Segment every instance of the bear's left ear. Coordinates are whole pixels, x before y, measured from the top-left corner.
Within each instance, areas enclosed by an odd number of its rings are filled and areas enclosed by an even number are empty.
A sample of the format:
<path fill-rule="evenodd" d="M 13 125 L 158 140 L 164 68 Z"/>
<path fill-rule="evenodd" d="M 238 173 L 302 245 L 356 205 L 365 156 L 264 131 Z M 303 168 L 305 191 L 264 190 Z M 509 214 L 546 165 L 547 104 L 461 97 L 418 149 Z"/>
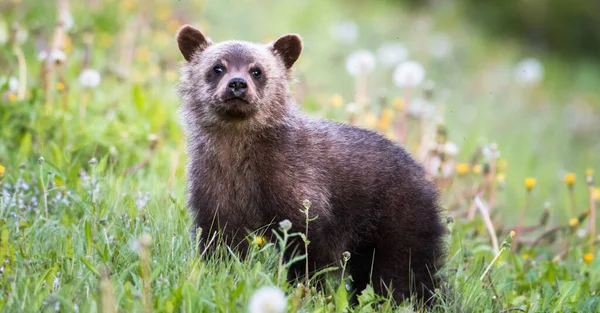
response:
<path fill-rule="evenodd" d="M 270 44 L 270 47 L 273 52 L 281 57 L 286 69 L 290 69 L 299 57 L 302 50 L 302 41 L 300 36 L 295 34 L 289 34 L 281 37 L 274 42 Z"/>

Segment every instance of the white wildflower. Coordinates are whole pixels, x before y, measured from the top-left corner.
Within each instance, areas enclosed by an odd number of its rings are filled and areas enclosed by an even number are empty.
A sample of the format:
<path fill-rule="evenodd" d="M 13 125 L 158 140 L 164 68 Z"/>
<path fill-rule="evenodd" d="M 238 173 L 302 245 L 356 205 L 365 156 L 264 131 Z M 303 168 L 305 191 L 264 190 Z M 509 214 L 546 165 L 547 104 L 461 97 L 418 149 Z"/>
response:
<path fill-rule="evenodd" d="M 517 82 L 528 85 L 539 83 L 543 78 L 544 70 L 543 66 L 540 61 L 534 58 L 526 58 L 519 62 L 512 72 Z"/>
<path fill-rule="evenodd" d="M 416 87 L 424 80 L 425 76 L 425 71 L 423 67 L 420 63 L 413 61 L 406 61 L 397 66 L 393 74 L 393 79 L 395 84 L 399 87 Z"/>
<path fill-rule="evenodd" d="M 8 89 L 13 92 L 17 92 L 19 88 L 19 81 L 18 79 L 14 77 L 10 77 L 8 81 Z"/>
<path fill-rule="evenodd" d="M 85 87 L 88 88 L 96 88 L 99 84 L 101 80 L 101 77 L 98 71 L 94 69 L 88 68 L 84 70 L 83 70 L 79 77 L 80 84 Z"/>
<path fill-rule="evenodd" d="M 427 101 L 421 98 L 417 98 L 412 100 L 409 106 L 409 114 L 416 118 L 422 118 L 427 119 L 432 118 L 435 114 L 436 109 L 434 105 Z"/>
<path fill-rule="evenodd" d="M 482 149 L 482 153 L 485 160 L 488 161 L 499 158 L 500 156 L 500 152 L 496 143 L 492 143 L 488 145 L 485 145 Z"/>
<path fill-rule="evenodd" d="M 343 20 L 338 23 L 334 24 L 330 29 L 330 33 L 333 39 L 340 42 L 347 44 L 351 44 L 355 42 L 358 36 L 358 26 L 354 21 L 350 20 Z"/>
<path fill-rule="evenodd" d="M 20 27 L 18 27 L 15 38 L 17 43 L 20 44 L 24 44 L 27 39 L 29 34 L 28 34 L 27 30 L 24 29 Z"/>
<path fill-rule="evenodd" d="M 286 311 L 287 304 L 287 300 L 285 295 L 283 291 L 276 287 L 264 287 L 259 289 L 254 293 L 250 299 L 248 309 L 249 313 L 282 313 Z"/>
<path fill-rule="evenodd" d="M 287 218 L 279 223 L 279 228 L 284 231 L 289 231 L 287 230 L 291 229 L 292 225 L 291 220 L 290 222 Z"/>
<path fill-rule="evenodd" d="M 375 67 L 376 59 L 372 52 L 365 50 L 358 50 L 351 53 L 348 57 L 346 61 L 346 70 L 353 76 L 357 76 L 366 73 L 371 72 Z"/>
<path fill-rule="evenodd" d="M 432 37 L 430 47 L 430 52 L 435 58 L 439 59 L 443 59 L 451 53 L 452 48 L 452 44 L 448 36 L 439 34 Z"/>
<path fill-rule="evenodd" d="M 38 53 L 37 58 L 39 61 L 43 61 L 47 59 L 48 55 L 47 51 L 45 50 L 43 50 Z"/>
<path fill-rule="evenodd" d="M 444 153 L 451 156 L 455 156 L 458 154 L 459 148 L 457 144 L 453 142 L 447 142 L 444 146 Z"/>
<path fill-rule="evenodd" d="M 72 29 L 74 25 L 74 18 L 71 12 L 69 11 L 64 13 L 63 19 L 64 25 L 63 25 L 65 30 L 68 31 Z"/>
<path fill-rule="evenodd" d="M 8 42 L 9 36 L 9 34 L 7 26 L 5 21 L 4 20 L 0 20 L 0 45 L 2 45 Z"/>
<path fill-rule="evenodd" d="M 348 103 L 346 106 L 346 111 L 351 114 L 357 113 L 358 109 L 358 105 L 355 103 Z"/>
<path fill-rule="evenodd" d="M 52 51 L 50 55 L 51 60 L 56 63 L 64 63 L 66 60 L 66 55 L 62 50 L 58 50 L 56 49 Z"/>
<path fill-rule="evenodd" d="M 403 44 L 399 43 L 392 42 L 388 42 L 381 45 L 377 52 L 377 56 L 380 63 L 387 67 L 392 67 L 397 65 L 406 60 L 408 56 L 408 50 Z"/>

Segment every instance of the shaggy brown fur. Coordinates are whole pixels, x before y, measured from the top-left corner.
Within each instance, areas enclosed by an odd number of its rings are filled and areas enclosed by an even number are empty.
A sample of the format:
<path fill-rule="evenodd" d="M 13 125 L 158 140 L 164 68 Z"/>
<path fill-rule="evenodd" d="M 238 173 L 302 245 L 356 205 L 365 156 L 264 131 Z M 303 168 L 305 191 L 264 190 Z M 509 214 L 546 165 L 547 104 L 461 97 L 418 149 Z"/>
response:
<path fill-rule="evenodd" d="M 402 147 L 371 131 L 343 124 L 309 118 L 298 111 L 289 94 L 291 67 L 300 55 L 302 43 L 298 35 L 286 35 L 267 45 L 230 41 L 214 44 L 193 27 L 183 26 L 177 36 L 179 47 L 185 59 L 179 90 L 183 100 L 182 115 L 187 136 L 188 154 L 189 205 L 195 217 L 195 227 L 201 227 L 204 243 L 216 230 L 227 236 L 228 243 L 237 244 L 248 232 L 287 218 L 293 223 L 292 232 L 304 232 L 304 216 L 300 211 L 304 199 L 311 201 L 311 215 L 319 217 L 309 224 L 309 259 L 312 269 L 318 269 L 339 261 L 344 250 L 352 253 L 349 268 L 356 288 L 360 291 L 372 280 L 375 291 L 385 294 L 391 282 L 396 300 L 401 300 L 413 293 L 428 300 L 437 280 L 437 272 L 443 257 L 442 239 L 445 229 L 440 220 L 437 190 L 426 178 L 423 170 Z"/>

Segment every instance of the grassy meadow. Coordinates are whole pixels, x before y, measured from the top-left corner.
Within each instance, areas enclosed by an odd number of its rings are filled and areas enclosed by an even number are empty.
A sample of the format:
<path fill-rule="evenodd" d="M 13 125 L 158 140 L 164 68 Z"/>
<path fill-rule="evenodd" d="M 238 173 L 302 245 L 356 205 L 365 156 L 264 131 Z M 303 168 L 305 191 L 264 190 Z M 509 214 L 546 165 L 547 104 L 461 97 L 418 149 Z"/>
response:
<path fill-rule="evenodd" d="M 447 1 L 425 11 L 410 11 L 391 1 L 287 1 L 95 0 L 77 1 L 5 0 L 0 5 L 0 312 L 413 312 L 407 303 L 398 306 L 368 290 L 358 296 L 358 306 L 348 307 L 347 277 L 332 276 L 326 289 L 317 292 L 310 280 L 294 286 L 281 279 L 286 270 L 277 248 L 285 241 L 265 242 L 261 236 L 250 236 L 252 250 L 244 262 L 224 246 L 214 259 L 202 260 L 190 235 L 191 222 L 185 203 L 185 150 L 178 114 L 179 99 L 175 91 L 181 57 L 175 41 L 175 31 L 184 23 L 195 25 L 215 41 L 237 39 L 267 43 L 288 32 L 300 33 L 305 48 L 295 67 L 294 97 L 308 114 L 372 128 L 405 145 L 424 165 L 441 190 L 448 223 L 448 262 L 443 271 L 452 296 L 441 299 L 433 312 L 600 312 L 600 240 L 596 210 L 600 201 L 600 147 L 600 65 L 588 60 L 568 60 L 526 49 L 513 41 L 484 35 Z M 341 269 L 349 256 L 340 256 Z"/>

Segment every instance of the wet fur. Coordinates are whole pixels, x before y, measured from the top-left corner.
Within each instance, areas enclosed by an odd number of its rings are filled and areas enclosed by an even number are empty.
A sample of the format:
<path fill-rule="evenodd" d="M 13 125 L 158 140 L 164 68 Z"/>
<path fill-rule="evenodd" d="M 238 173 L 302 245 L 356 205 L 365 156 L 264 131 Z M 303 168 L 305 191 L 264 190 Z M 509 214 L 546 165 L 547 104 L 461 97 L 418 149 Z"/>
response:
<path fill-rule="evenodd" d="M 188 204 L 194 216 L 194 228 L 202 227 L 202 239 L 205 243 L 215 231 L 220 231 L 231 245 L 242 242 L 247 233 L 287 218 L 293 223 L 292 232 L 304 232 L 305 218 L 300 211 L 304 199 L 312 202 L 310 214 L 319 218 L 309 224 L 309 258 L 311 269 L 319 269 L 339 261 L 344 250 L 351 252 L 349 271 L 359 292 L 372 280 L 376 292 L 387 295 L 386 287 L 393 283 L 393 295 L 398 302 L 413 293 L 427 300 L 438 281 L 437 272 L 444 258 L 443 239 L 445 228 L 441 222 L 437 189 L 426 177 L 423 168 L 411 158 L 405 149 L 374 132 L 356 127 L 307 117 L 297 109 L 289 94 L 290 69 L 301 48 L 294 40 L 263 45 L 237 41 L 217 43 L 180 39 L 180 46 L 193 46 L 181 52 L 190 59 L 183 66 L 179 89 L 183 102 L 181 114 L 187 137 L 188 165 Z M 221 98 L 218 92 L 218 83 L 206 80 L 213 65 L 219 58 L 228 58 L 230 62 L 240 59 L 260 63 L 267 78 L 264 86 L 254 85 L 248 110 L 254 110 L 247 119 L 232 121 L 221 118 L 215 112 Z"/>

